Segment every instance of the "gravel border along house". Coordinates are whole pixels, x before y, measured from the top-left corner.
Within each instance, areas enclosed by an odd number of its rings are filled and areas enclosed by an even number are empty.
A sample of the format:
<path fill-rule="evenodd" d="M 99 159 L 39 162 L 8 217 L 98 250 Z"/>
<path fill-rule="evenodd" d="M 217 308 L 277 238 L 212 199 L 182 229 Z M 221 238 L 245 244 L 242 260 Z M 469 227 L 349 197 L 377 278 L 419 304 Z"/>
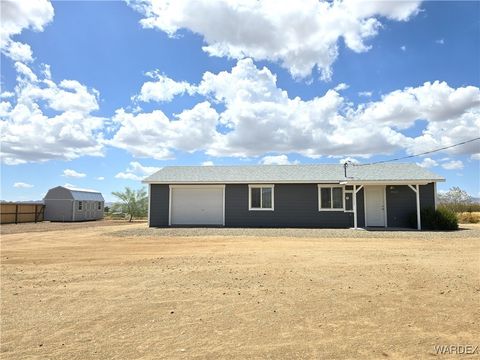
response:
<path fill-rule="evenodd" d="M 268 165 L 246 166 L 175 166 L 163 168 L 144 180 L 149 189 L 149 227 L 184 226 L 267 227 L 297 227 L 356 228 L 360 227 L 405 228 L 412 227 L 412 216 L 416 221 L 416 228 L 421 229 L 420 213 L 422 209 L 436 206 L 436 183 L 445 179 L 415 164 L 381 164 L 348 166 L 333 164 L 314 165 Z"/>

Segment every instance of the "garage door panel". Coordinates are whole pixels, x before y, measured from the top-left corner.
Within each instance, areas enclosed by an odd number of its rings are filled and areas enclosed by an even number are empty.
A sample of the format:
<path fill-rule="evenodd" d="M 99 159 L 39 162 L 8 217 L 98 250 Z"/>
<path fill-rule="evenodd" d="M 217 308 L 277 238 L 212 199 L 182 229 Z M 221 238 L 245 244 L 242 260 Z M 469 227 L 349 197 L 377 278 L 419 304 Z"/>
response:
<path fill-rule="evenodd" d="M 172 188 L 171 217 L 171 225 L 223 225 L 223 198 L 224 194 L 223 187 L 187 187 L 185 188 L 179 187 Z"/>

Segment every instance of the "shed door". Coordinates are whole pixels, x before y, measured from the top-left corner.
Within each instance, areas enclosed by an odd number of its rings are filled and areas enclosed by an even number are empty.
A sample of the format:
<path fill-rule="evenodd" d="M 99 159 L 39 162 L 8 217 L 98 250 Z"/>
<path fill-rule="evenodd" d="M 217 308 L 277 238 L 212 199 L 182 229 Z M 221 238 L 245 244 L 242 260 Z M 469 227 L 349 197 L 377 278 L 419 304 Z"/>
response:
<path fill-rule="evenodd" d="M 205 185 L 203 186 L 177 186 L 171 187 L 171 225 L 224 225 L 224 186 L 211 186 Z"/>

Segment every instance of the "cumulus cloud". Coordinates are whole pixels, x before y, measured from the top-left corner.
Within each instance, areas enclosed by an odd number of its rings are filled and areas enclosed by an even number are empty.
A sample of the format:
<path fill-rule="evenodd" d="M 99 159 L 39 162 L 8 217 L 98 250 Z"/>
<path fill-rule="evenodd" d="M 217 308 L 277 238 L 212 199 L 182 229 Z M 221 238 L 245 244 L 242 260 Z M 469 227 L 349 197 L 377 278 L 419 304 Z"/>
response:
<path fill-rule="evenodd" d="M 132 180 L 136 181 L 140 181 L 147 176 L 148 176 L 161 169 L 161 167 L 156 167 L 144 166 L 140 163 L 135 161 L 130 163 L 126 170 L 115 175 L 115 178 Z"/>
<path fill-rule="evenodd" d="M 209 102 L 205 101 L 196 105 L 191 109 L 185 110 L 170 120 L 160 109 L 147 113 L 139 113 L 135 114 L 127 112 L 123 109 L 117 110 L 112 120 L 118 128 L 112 139 L 108 141 L 110 145 L 127 150 L 134 155 L 140 157 L 151 157 L 157 159 L 168 159 L 173 157 L 174 150 L 179 150 L 189 152 L 205 149 L 206 145 L 214 141 L 217 133 L 215 129 L 218 121 L 218 114 L 211 106 Z"/>
<path fill-rule="evenodd" d="M 348 163 L 355 164 L 360 164 L 360 161 L 352 157 L 345 157 L 347 158 L 343 158 L 339 160 L 339 163 L 342 164 Z"/>
<path fill-rule="evenodd" d="M 102 181 L 106 178 L 102 176 L 101 176 L 100 177 L 96 177 L 96 180 Z"/>
<path fill-rule="evenodd" d="M 82 178 L 86 177 L 86 175 L 85 173 L 81 173 L 76 171 L 72 169 L 65 169 L 62 176 L 67 177 L 78 178 Z"/>
<path fill-rule="evenodd" d="M 212 161 L 205 161 L 200 164 L 203 166 L 214 166 L 214 162 Z"/>
<path fill-rule="evenodd" d="M 85 155 L 98 156 L 103 156 L 103 136 L 102 131 L 105 119 L 90 114 L 98 109 L 98 92 L 94 89 L 90 89 L 74 80 L 62 80 L 58 84 L 50 79 L 50 70 L 47 65 L 39 76 L 23 63 L 16 62 L 17 83 L 14 96 L 0 104 L 0 131 L 2 162 L 9 165 L 58 159 L 69 160 Z"/>
<path fill-rule="evenodd" d="M 202 151 L 211 156 L 257 157 L 270 153 L 286 154 L 295 153 L 314 158 L 325 156 L 341 157 L 346 156 L 367 157 L 373 154 L 386 154 L 405 149 L 410 154 L 423 152 L 456 143 L 471 137 L 472 129 L 480 128 L 480 89 L 473 86 L 453 88 L 443 81 L 428 82 L 416 87 L 408 87 L 385 94 L 380 100 L 355 105 L 344 98 L 335 90 L 329 90 L 324 94 L 307 101 L 297 97 L 291 98 L 287 92 L 277 86 L 276 76 L 266 67 L 258 68 L 250 58 L 240 60 L 230 71 L 222 71 L 218 73 L 206 72 L 198 84 L 191 84 L 198 95 L 204 96 L 221 107 L 223 112 L 217 113 L 207 101 L 170 119 L 158 109 L 148 113 L 130 114 L 120 108 L 113 120 L 119 125 L 119 130 L 110 141 L 112 145 L 126 149 L 134 155 L 162 159 L 173 157 L 176 151 Z M 479 153 L 478 144 L 473 144 L 448 150 L 448 154 L 463 153 L 470 154 Z M 419 136 L 408 136 L 406 131 L 416 125 L 417 120 L 425 120 L 427 125 Z"/>
<path fill-rule="evenodd" d="M 418 13 L 420 1 L 333 1 L 300 0 L 300 2 L 256 1 L 244 0 L 236 3 L 226 0 L 179 0 L 175 1 L 161 0 L 131 0 L 128 4 L 145 16 L 140 22 L 144 28 L 158 28 L 174 38 L 180 29 L 187 29 L 202 36 L 207 45 L 202 48 L 208 55 L 241 59 L 247 57 L 278 62 L 295 77 L 308 77 L 316 66 L 319 69 L 323 80 L 329 80 L 332 75 L 332 66 L 338 55 L 338 44 L 342 39 L 349 50 L 359 53 L 367 51 L 372 47 L 365 42 L 375 36 L 382 27 L 382 18 L 398 21 L 406 21 Z"/>
<path fill-rule="evenodd" d="M 296 164 L 299 162 L 297 161 L 291 162 L 288 158 L 288 156 L 283 154 L 282 155 L 272 156 L 267 156 L 263 157 L 260 161 L 260 164 L 269 165 L 285 165 Z"/>
<path fill-rule="evenodd" d="M 348 89 L 350 87 L 349 85 L 344 83 L 341 83 L 339 84 L 335 87 L 334 88 L 335 91 L 340 91 Z"/>
<path fill-rule="evenodd" d="M 424 158 L 421 162 L 417 162 L 417 166 L 418 165 L 422 167 L 427 168 L 433 167 L 438 165 L 438 162 L 432 159 L 427 157 L 428 158 Z"/>
<path fill-rule="evenodd" d="M 460 160 L 452 160 L 442 164 L 442 167 L 447 170 L 456 170 L 463 169 L 464 165 L 462 161 Z"/>
<path fill-rule="evenodd" d="M 144 83 L 141 88 L 140 93 L 132 98 L 134 101 L 151 102 L 149 101 L 168 102 L 173 100 L 174 96 L 182 94 L 186 92 L 192 95 L 195 91 L 195 88 L 187 82 L 184 81 L 178 82 L 156 71 L 147 73 L 148 76 L 156 81 L 149 81 Z"/>
<path fill-rule="evenodd" d="M 29 45 L 12 40 L 12 37 L 19 34 L 25 29 L 29 29 L 35 31 L 43 31 L 44 27 L 53 19 L 54 13 L 53 5 L 47 0 L 17 1 L 3 0 L 0 3 L 1 8 L 0 15 L 1 13 L 0 21 L 2 25 L 0 29 L 0 47 L 3 54 L 15 61 L 29 62 L 33 60 L 32 55 L 32 51 Z"/>
<path fill-rule="evenodd" d="M 34 185 L 28 183 L 22 182 L 15 182 L 13 186 L 16 188 L 32 188 Z"/>

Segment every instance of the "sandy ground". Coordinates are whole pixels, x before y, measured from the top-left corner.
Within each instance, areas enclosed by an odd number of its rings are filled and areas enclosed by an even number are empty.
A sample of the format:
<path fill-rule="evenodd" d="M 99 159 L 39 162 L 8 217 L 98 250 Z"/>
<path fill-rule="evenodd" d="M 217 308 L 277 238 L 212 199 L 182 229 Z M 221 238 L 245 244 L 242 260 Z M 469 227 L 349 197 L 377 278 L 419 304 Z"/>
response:
<path fill-rule="evenodd" d="M 472 226 L 457 233 L 433 233 L 428 237 L 416 232 L 399 232 L 393 237 L 385 237 L 383 232 L 368 232 L 369 237 L 358 238 L 353 230 L 336 237 L 330 235 L 337 230 L 314 231 L 312 238 L 301 236 L 253 236 L 232 235 L 184 236 L 170 232 L 168 236 L 144 230 L 146 224 L 91 226 L 87 222 L 83 227 L 60 228 L 34 232 L 27 228 L 22 232 L 3 234 L 1 240 L 1 359 L 119 359 L 199 358 L 292 359 L 308 358 L 329 359 L 421 359 L 435 357 L 434 345 L 480 345 L 480 226 Z M 127 234 L 137 228 L 137 234 Z"/>

